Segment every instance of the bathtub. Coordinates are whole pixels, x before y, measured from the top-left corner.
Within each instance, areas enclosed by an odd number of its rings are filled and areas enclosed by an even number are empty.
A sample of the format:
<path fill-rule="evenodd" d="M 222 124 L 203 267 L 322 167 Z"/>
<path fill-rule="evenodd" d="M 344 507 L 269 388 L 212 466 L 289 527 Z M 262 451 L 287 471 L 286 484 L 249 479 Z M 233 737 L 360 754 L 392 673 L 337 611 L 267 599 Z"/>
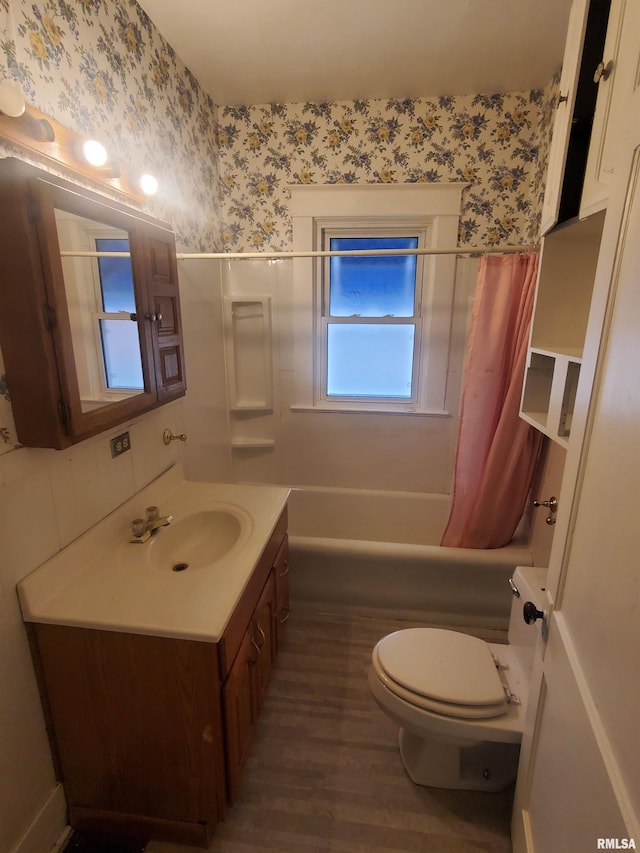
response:
<path fill-rule="evenodd" d="M 290 581 L 292 601 L 321 607 L 393 611 L 408 618 L 447 624 L 507 628 L 512 598 L 508 581 L 517 565 L 531 565 L 532 555 L 521 535 L 504 548 L 489 550 L 448 548 L 437 545 L 449 515 L 450 495 L 305 487 L 292 489 L 289 504 Z"/>

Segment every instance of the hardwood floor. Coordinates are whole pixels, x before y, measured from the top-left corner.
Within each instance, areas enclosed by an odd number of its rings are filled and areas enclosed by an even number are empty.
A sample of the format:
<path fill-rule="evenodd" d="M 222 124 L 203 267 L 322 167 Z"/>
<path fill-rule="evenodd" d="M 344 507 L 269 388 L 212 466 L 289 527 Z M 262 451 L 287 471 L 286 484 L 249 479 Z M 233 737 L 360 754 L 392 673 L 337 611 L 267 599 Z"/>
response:
<path fill-rule="evenodd" d="M 428 789 L 414 785 L 403 770 L 397 747 L 397 728 L 378 708 L 369 694 L 366 677 L 371 650 L 378 639 L 393 630 L 415 624 L 380 616 L 325 614 L 297 610 L 289 620 L 288 635 L 271 682 L 239 798 L 218 830 L 209 850 L 213 853 L 336 851 L 344 853 L 412 853 L 511 853 L 509 829 L 513 790 L 495 794 Z M 194 853 L 194 848 L 152 841 L 145 853 Z M 503 632 L 476 632 L 492 642 L 504 639 Z"/>

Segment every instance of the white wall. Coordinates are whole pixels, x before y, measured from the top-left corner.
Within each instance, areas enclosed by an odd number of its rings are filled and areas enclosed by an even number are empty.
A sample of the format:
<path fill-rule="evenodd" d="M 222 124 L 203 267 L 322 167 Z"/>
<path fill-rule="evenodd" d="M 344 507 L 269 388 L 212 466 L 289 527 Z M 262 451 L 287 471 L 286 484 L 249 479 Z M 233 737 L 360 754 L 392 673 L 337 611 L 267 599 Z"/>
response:
<path fill-rule="evenodd" d="M 183 445 L 177 441 L 166 447 L 161 440 L 164 427 L 176 432 L 184 432 L 183 401 L 178 401 L 64 451 L 22 448 L 0 456 L 0 622 L 0 680 L 3 686 L 0 696 L 0 851 L 27 853 L 45 853 L 55 841 L 66 821 L 60 790 L 56 783 L 32 664 L 15 588 L 21 579 L 182 457 Z M 109 438 L 129 428 L 132 450 L 115 459 L 111 458 Z"/>

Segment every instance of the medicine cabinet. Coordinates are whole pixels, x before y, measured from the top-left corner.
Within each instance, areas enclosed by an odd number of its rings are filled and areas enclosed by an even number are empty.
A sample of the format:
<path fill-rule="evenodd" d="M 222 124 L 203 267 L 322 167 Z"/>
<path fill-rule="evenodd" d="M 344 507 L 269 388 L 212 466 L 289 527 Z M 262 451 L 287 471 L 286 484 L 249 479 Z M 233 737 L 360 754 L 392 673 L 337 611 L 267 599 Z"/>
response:
<path fill-rule="evenodd" d="M 58 178 L 16 159 L 0 160 L 0 255 L 4 266 L 0 294 L 0 344 L 19 442 L 26 446 L 63 448 L 185 394 L 184 364 L 174 235 L 166 225 L 141 213 Z"/>

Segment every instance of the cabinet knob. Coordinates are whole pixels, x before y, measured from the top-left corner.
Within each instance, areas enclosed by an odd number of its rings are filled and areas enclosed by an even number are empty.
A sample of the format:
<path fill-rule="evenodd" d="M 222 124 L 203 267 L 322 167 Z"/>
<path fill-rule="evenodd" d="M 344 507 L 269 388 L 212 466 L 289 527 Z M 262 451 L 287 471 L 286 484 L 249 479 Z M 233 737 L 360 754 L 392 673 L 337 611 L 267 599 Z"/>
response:
<path fill-rule="evenodd" d="M 145 318 L 151 322 L 160 322 L 163 318 L 163 317 L 162 313 L 146 313 Z"/>
<path fill-rule="evenodd" d="M 602 61 L 598 64 L 594 72 L 593 81 L 598 84 L 601 80 L 607 80 L 611 74 L 614 65 L 613 60 L 609 60 L 606 64 Z"/>
<path fill-rule="evenodd" d="M 556 104 L 556 108 L 557 108 L 562 104 L 568 102 L 568 95 L 565 95 L 559 94 Z"/>

